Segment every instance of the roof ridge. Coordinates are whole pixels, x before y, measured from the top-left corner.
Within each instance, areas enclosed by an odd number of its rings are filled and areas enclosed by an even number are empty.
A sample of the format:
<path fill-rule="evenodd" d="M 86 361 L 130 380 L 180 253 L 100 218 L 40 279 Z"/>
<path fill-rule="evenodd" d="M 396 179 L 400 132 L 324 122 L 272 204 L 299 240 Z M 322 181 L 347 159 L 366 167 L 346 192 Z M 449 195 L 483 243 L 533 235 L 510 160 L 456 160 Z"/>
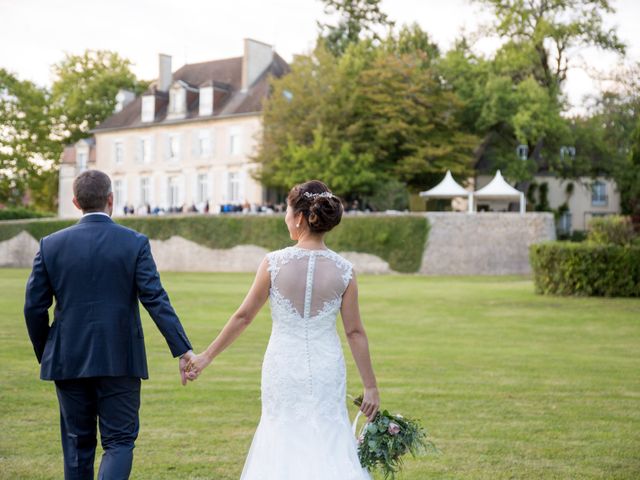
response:
<path fill-rule="evenodd" d="M 226 61 L 238 59 L 242 59 L 243 58 L 242 54 L 241 56 L 228 57 L 220 59 L 210 60 L 192 63 L 185 63 L 180 67 L 176 70 L 176 72 L 183 68 L 187 66 L 192 66 L 212 63 Z"/>

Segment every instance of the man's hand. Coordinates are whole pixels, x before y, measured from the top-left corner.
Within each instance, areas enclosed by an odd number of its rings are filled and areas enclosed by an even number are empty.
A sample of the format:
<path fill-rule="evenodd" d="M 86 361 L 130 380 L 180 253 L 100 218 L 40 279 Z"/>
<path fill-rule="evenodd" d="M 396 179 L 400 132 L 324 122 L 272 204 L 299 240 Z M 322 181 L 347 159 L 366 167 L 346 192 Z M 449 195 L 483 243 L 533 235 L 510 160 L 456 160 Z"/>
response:
<path fill-rule="evenodd" d="M 181 378 L 181 382 L 183 386 L 187 384 L 187 379 L 191 381 L 198 377 L 193 375 L 187 376 L 186 368 L 189 362 L 195 355 L 193 351 L 189 350 L 180 357 L 179 362 L 179 369 Z"/>

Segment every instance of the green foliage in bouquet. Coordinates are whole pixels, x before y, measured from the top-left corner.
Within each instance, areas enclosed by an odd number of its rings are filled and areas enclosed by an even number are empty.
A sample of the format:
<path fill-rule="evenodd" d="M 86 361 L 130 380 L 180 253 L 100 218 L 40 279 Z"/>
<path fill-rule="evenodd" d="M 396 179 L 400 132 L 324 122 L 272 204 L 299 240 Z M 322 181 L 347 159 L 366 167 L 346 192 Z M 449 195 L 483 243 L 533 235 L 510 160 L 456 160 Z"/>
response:
<path fill-rule="evenodd" d="M 427 437 L 427 433 L 417 421 L 404 417 L 400 414 L 392 415 L 386 409 L 377 414 L 374 420 L 365 424 L 358 438 L 358 452 L 361 465 L 369 471 L 378 469 L 384 474 L 384 478 L 393 480 L 403 467 L 403 456 L 409 453 L 414 456 L 430 451 L 436 451 L 436 447 Z M 360 406 L 362 402 L 362 395 L 354 400 L 355 405 Z"/>

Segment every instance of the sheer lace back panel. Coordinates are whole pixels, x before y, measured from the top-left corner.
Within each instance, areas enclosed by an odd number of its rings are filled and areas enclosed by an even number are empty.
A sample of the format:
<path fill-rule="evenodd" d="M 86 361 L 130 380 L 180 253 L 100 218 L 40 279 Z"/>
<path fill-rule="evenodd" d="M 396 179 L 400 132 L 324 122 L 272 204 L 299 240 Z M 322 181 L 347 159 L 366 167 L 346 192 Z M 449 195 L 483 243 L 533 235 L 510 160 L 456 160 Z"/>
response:
<path fill-rule="evenodd" d="M 290 247 L 283 250 L 271 253 L 269 257 L 269 269 L 271 273 L 271 294 L 273 307 L 281 307 L 287 310 L 287 313 L 301 319 L 307 319 L 326 316 L 334 317 L 340 307 L 343 294 L 351 278 L 352 272 L 351 264 L 331 250 L 307 250 L 294 247 Z"/>
<path fill-rule="evenodd" d="M 343 294 L 351 278 L 352 265 L 332 250 L 310 250 L 290 247 L 268 254 L 271 283 L 270 295 L 272 315 L 272 331 L 263 364 L 262 379 L 263 416 L 282 421 L 298 421 L 303 418 L 308 423 L 311 418 L 340 419 L 346 416 L 345 402 L 346 398 L 345 384 L 346 374 L 342 349 L 336 326 L 336 319 L 340 309 Z"/>

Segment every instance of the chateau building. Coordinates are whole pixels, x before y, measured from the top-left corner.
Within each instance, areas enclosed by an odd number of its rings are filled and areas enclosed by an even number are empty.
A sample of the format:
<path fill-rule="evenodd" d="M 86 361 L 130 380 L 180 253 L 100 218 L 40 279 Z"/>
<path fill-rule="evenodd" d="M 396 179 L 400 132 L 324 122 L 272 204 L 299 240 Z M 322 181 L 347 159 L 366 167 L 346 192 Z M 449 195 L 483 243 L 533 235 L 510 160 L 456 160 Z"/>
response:
<path fill-rule="evenodd" d="M 159 55 L 159 76 L 147 92 L 137 97 L 126 91 L 119 91 L 114 113 L 93 130 L 93 137 L 82 140 L 64 149 L 60 173 L 59 196 L 59 217 L 76 217 L 80 215 L 71 202 L 73 178 L 88 167 L 102 170 L 112 178 L 115 215 L 123 215 L 126 207 L 142 212 L 149 210 L 171 211 L 191 209 L 216 211 L 222 205 L 264 204 L 267 199 L 267 191 L 251 176 L 257 167 L 252 158 L 260 141 L 262 103 L 269 92 L 269 76 L 280 77 L 288 72 L 288 65 L 269 45 L 247 38 L 244 43 L 244 56 L 185 65 L 173 73 L 170 56 Z"/>
<path fill-rule="evenodd" d="M 610 215 L 619 215 L 621 211 L 621 202 L 620 193 L 614 180 L 606 177 L 600 176 L 596 178 L 582 177 L 563 179 L 552 174 L 538 173 L 531 183 L 534 188 L 534 198 L 539 201 L 542 188 L 550 209 L 558 210 L 557 225 L 558 234 L 569 234 L 575 230 L 584 231 L 588 229 L 590 220 L 596 217 Z M 478 210 L 501 211 L 508 210 L 509 201 L 490 200 L 492 201 L 480 201 L 477 206 Z M 488 175 L 478 175 L 475 181 L 476 189 L 483 188 L 493 177 Z"/>

